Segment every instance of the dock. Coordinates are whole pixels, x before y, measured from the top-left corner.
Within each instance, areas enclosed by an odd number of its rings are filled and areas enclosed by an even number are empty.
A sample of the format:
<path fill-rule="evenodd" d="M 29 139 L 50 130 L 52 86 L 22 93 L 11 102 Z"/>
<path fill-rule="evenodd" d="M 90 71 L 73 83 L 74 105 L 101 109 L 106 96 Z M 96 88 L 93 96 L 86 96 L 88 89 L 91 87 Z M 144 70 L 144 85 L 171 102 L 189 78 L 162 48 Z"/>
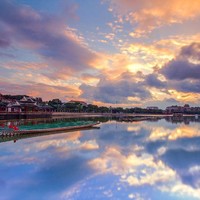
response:
<path fill-rule="evenodd" d="M 100 124 L 98 121 L 97 123 L 87 124 L 88 125 L 73 126 L 57 128 L 41 129 L 30 130 L 26 130 L 8 131 L 2 131 L 0 135 L 0 142 L 4 142 L 13 140 L 17 140 L 19 139 L 32 137 L 41 136 L 52 134 L 60 133 L 64 131 L 66 132 L 82 130 L 87 130 L 95 128 L 100 128 L 95 126 Z"/>

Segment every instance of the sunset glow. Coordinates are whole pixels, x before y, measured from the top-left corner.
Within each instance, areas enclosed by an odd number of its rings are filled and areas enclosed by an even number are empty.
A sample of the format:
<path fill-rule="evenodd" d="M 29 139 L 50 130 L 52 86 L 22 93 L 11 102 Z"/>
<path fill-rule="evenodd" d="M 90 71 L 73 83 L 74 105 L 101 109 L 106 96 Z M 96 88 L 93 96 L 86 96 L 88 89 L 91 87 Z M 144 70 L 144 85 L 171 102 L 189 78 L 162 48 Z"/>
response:
<path fill-rule="evenodd" d="M 170 0 L 166 1 L 158 0 L 73 0 L 66 1 L 62 0 L 40 1 L 30 0 L 0 0 L 0 94 L 25 94 L 49 100 L 54 98 L 58 98 L 65 102 L 74 99 L 85 101 L 93 104 L 110 106 L 114 105 L 127 107 L 138 106 L 144 107 L 149 106 L 157 106 L 162 108 L 174 104 L 188 104 L 199 107 L 200 91 L 200 0 Z"/>

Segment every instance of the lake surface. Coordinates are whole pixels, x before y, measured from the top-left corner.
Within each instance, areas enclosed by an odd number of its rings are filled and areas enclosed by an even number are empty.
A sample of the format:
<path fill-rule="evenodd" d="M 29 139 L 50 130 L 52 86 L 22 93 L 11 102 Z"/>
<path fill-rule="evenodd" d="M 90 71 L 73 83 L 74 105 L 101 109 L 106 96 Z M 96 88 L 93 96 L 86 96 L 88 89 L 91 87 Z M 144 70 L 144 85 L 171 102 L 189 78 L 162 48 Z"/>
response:
<path fill-rule="evenodd" d="M 127 122 L 123 122 L 112 120 L 100 124 L 100 129 L 95 129 L 80 131 L 62 133 L 18 140 L 14 143 L 13 141 L 0 143 L 0 200 L 58 200 L 62 199 L 71 200 L 90 200 L 97 199 L 102 200 L 106 199 L 123 200 L 127 199 L 146 200 L 193 200 L 200 199 L 200 121 L 193 118 L 175 119 L 168 118 L 155 121 Z"/>

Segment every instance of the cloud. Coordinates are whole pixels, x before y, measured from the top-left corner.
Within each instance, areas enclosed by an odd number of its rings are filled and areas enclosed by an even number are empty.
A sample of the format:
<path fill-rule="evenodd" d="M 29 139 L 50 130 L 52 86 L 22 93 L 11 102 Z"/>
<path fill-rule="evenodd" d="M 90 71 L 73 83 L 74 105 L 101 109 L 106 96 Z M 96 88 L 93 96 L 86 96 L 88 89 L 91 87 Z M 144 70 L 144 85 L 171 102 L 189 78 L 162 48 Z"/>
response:
<path fill-rule="evenodd" d="M 180 54 L 181 56 L 186 58 L 190 58 L 200 61 L 200 43 L 195 42 L 193 43 L 188 46 L 184 46 L 181 50 Z"/>
<path fill-rule="evenodd" d="M 101 80 L 101 84 L 93 85 L 85 83 L 80 89 L 82 90 L 82 97 L 86 98 L 87 96 L 98 101 L 110 103 L 120 103 L 124 101 L 124 103 L 133 103 L 134 99 L 141 102 L 141 96 L 136 93 L 132 96 L 130 91 L 129 93 L 128 86 L 124 83 L 129 81 L 133 88 L 133 94 L 134 90 L 142 85 L 141 89 L 148 90 L 151 94 L 151 100 L 144 96 L 145 101 L 144 104 L 148 106 L 150 104 L 154 105 L 158 103 L 159 106 L 162 101 L 165 104 L 179 103 L 181 101 L 191 103 L 197 100 L 194 96 L 194 93 L 198 94 L 200 90 L 200 83 L 199 79 L 200 75 L 198 60 L 199 50 L 199 43 L 195 43 L 187 44 L 192 41 L 188 39 L 185 41 L 187 45 L 182 47 L 177 55 L 173 60 L 172 57 L 173 52 L 164 58 L 165 53 L 169 52 L 167 48 L 171 49 L 172 44 L 174 44 L 176 38 L 172 37 L 171 39 L 155 42 L 155 47 L 152 45 L 145 45 L 133 44 L 128 46 L 130 47 L 123 50 L 127 50 L 128 54 L 124 54 L 107 57 L 103 60 L 111 61 L 106 64 L 106 68 L 102 69 L 103 77 Z M 137 63 L 133 63 L 133 56 L 137 57 L 138 52 L 143 61 L 148 59 L 148 64 L 151 63 L 151 69 L 149 74 L 147 74 L 149 69 L 150 69 L 145 62 L 144 67 L 144 74 L 140 76 L 136 75 L 138 73 L 131 73 L 133 71 L 137 71 Z M 176 47 L 176 51 L 184 44 L 182 38 Z M 156 60 L 159 56 L 159 52 L 163 52 L 163 58 Z M 129 68 L 131 72 L 123 72 Z M 168 92 L 176 89 L 177 92 Z M 185 98 L 186 95 L 190 95 L 190 98 Z M 153 57 L 149 52 L 153 51 Z M 156 57 L 151 60 L 147 58 Z M 120 82 L 121 79 L 125 79 L 125 81 Z M 158 63 L 161 66 L 157 66 Z M 126 75 L 130 73 L 130 76 Z"/>
<path fill-rule="evenodd" d="M 185 80 L 183 81 L 179 81 L 181 82 L 176 81 L 171 83 L 171 87 L 177 90 L 178 91 L 183 92 L 196 93 L 200 93 L 200 81 L 198 80 Z"/>
<path fill-rule="evenodd" d="M 87 69 L 93 67 L 91 63 L 97 58 L 96 54 L 88 49 L 85 45 L 78 41 L 69 34 L 66 33 L 71 33 L 71 30 L 67 29 L 66 23 L 64 20 L 64 16 L 55 16 L 34 11 L 33 9 L 27 6 L 20 5 L 20 6 L 9 1 L 3 0 L 0 3 L 0 24 L 3 24 L 5 28 L 2 30 L 6 30 L 1 34 L 0 47 L 3 47 L 11 45 L 15 45 L 20 46 L 33 50 L 49 63 L 51 66 L 59 68 L 68 68 L 69 73 L 74 71 Z"/>
<path fill-rule="evenodd" d="M 167 25 L 177 23 L 181 23 L 188 20 L 193 19 L 200 16 L 199 9 L 200 4 L 200 0 L 197 0 L 191 3 L 191 0 L 169 0 L 165 2 L 161 0 L 153 0 L 150 2 L 147 0 L 136 0 L 132 1 L 128 0 L 107 0 L 111 5 L 112 11 L 116 14 L 120 16 L 124 16 L 124 19 L 128 21 L 134 25 L 136 25 L 136 29 L 131 35 L 135 37 L 139 37 L 145 34 L 150 32 L 155 29 Z"/>
<path fill-rule="evenodd" d="M 79 92 L 78 88 L 69 86 L 55 86 L 46 84 L 29 82 L 30 83 L 22 84 L 10 83 L 6 81 L 0 81 L 0 90 L 2 94 L 12 94 L 14 95 L 19 94 L 23 95 L 24 94 L 36 97 L 43 97 L 45 101 L 53 98 L 59 98 L 62 100 L 66 100 L 66 97 L 77 96 L 78 96 L 80 91 Z"/>
<path fill-rule="evenodd" d="M 160 88 L 165 88 L 167 86 L 166 82 L 159 80 L 157 74 L 150 74 L 146 76 L 146 84 L 153 87 Z"/>
<path fill-rule="evenodd" d="M 11 58 L 15 58 L 15 56 L 9 53 L 6 53 L 0 52 L 0 57 L 6 57 Z"/>
<path fill-rule="evenodd" d="M 6 33 L 2 31 L 0 31 L 0 48 L 4 48 L 9 46 L 11 42 L 7 34 L 8 33 Z M 0 27 L 2 28 L 1 25 Z"/>
<path fill-rule="evenodd" d="M 195 57 L 187 57 L 186 54 L 186 49 L 185 51 L 184 47 L 187 47 L 187 53 L 189 53 L 189 47 L 187 46 L 190 46 L 191 51 L 196 51 L 196 54 L 198 54 L 198 49 L 197 51 L 198 43 L 194 43 L 194 41 L 200 41 L 200 37 L 199 33 L 194 35 L 179 35 L 169 36 L 166 38 L 164 38 L 150 42 L 127 42 L 123 43 L 123 46 L 119 49 L 124 53 L 124 59 L 126 55 L 128 57 L 127 61 L 130 60 L 127 64 L 127 69 L 131 71 L 131 72 L 135 72 L 139 70 L 146 74 L 148 73 L 152 73 L 152 71 L 155 71 L 155 67 L 160 68 L 177 56 L 180 52 L 182 48 L 183 48 L 184 52 L 180 54 L 182 54 L 181 59 L 186 58 L 190 60 L 191 61 L 195 61 L 198 59 Z M 115 57 L 116 61 L 119 58 Z"/>
<path fill-rule="evenodd" d="M 127 73 L 123 73 L 118 77 L 114 79 L 109 79 L 105 77 L 101 78 L 97 86 L 91 86 L 84 84 L 81 85 L 80 88 L 82 90 L 82 94 L 81 97 L 86 98 L 90 98 L 94 100 L 101 101 L 105 103 L 130 103 L 132 102 L 128 100 L 128 97 L 136 97 L 142 100 L 143 100 L 147 99 L 151 97 L 151 93 L 149 91 L 145 86 L 143 81 L 137 81 L 134 74 L 129 72 L 125 72 Z"/>
<path fill-rule="evenodd" d="M 178 58 L 169 62 L 163 67 L 161 71 L 165 76 L 167 78 L 170 80 L 182 80 L 190 78 L 195 79 L 199 79 L 200 75 L 200 64 L 194 64 L 187 61 L 189 60 L 179 60 L 179 58 Z"/>
<path fill-rule="evenodd" d="M 141 72 L 133 73 L 129 71 L 125 71 L 127 72 L 122 72 L 119 76 L 115 76 L 111 74 L 107 76 L 99 76 L 99 82 L 95 85 L 88 84 L 86 83 L 82 84 L 79 88 L 82 92 L 80 97 L 94 101 L 101 103 L 124 104 L 123 106 L 127 104 L 131 104 L 137 106 L 145 106 L 143 105 L 149 106 L 149 104 L 154 105 L 159 105 L 163 106 L 161 102 L 169 101 L 167 100 L 173 98 L 172 94 L 167 91 L 172 87 L 168 82 L 164 80 L 162 76 L 158 73 L 156 71 L 152 73 L 146 75 Z M 177 102 L 174 98 L 172 102 Z"/>
<path fill-rule="evenodd" d="M 97 76 L 86 73 L 83 73 L 81 77 L 82 81 L 86 84 L 91 85 L 96 85 L 99 81 L 99 77 Z"/>
<path fill-rule="evenodd" d="M 18 62 L 8 65 L 2 65 L 4 75 L 18 83 L 17 79 L 24 83 L 24 91 L 21 84 L 11 84 L 4 87 L 14 92 L 11 88 L 15 88 L 20 92 L 42 96 L 41 87 L 45 90 L 52 91 L 51 95 L 44 91 L 45 97 L 54 98 L 59 90 L 62 96 L 78 96 L 82 89 L 82 96 L 89 101 L 96 100 L 100 102 L 113 103 L 138 103 L 156 102 L 164 94 L 162 99 L 177 98 L 169 93 L 167 95 L 167 90 L 175 90 L 186 93 L 190 92 L 199 93 L 200 83 L 199 79 L 200 75 L 199 66 L 200 53 L 199 55 L 200 44 L 196 42 L 182 48 L 179 54 L 172 61 L 172 57 L 179 47 L 191 40 L 198 41 L 199 37 L 192 37 L 188 36 L 187 41 L 184 37 L 175 36 L 150 43 L 127 43 L 124 37 L 120 49 L 121 53 L 110 54 L 94 52 L 90 50 L 83 37 L 77 30 L 67 26 L 67 22 L 71 19 L 77 19 L 75 6 L 65 8 L 65 15 L 61 12 L 59 16 L 37 11 L 28 6 L 13 3 L 14 1 L 1 0 L 0 5 L 0 50 L 15 48 L 28 52 L 33 53 L 33 57 L 40 60 L 30 62 L 29 65 Z M 173 23 L 178 23 L 199 16 L 198 8 L 199 0 L 192 4 L 187 0 L 183 2 L 179 0 L 171 0 L 167 3 L 160 0 L 154 0 L 150 3 L 146 0 L 126 1 L 118 0 L 114 1 L 110 0 L 113 12 L 124 16 L 124 20 L 129 20 L 133 23 L 137 33 L 144 31 L 150 31 L 157 27 Z M 12 55 L 15 49 L 11 51 L 0 52 L 0 56 L 4 57 L 15 56 L 17 60 L 19 55 L 23 54 L 23 51 L 16 55 Z M 116 40 L 118 36 L 116 32 L 103 34 L 107 39 Z M 135 74 L 138 70 L 142 70 L 145 75 L 140 77 Z M 156 72 L 152 72 L 155 66 L 157 67 L 164 66 L 161 70 Z M 109 24 L 112 29 L 119 24 L 115 21 Z M 39 84 L 27 82 L 30 77 Z M 83 83 L 79 88 L 70 85 L 79 85 Z M 135 73 L 123 73 L 128 70 Z M 164 81 L 162 75 L 167 79 Z M 122 20 L 120 25 L 124 24 Z M 35 65 L 36 62 L 40 64 Z"/>
<path fill-rule="evenodd" d="M 175 89 L 178 91 L 182 92 L 186 92 L 199 93 L 200 91 L 200 83 L 199 79 L 200 75 L 200 43 L 193 43 L 189 45 L 182 47 L 182 48 L 179 54 L 172 60 L 168 62 L 160 69 L 159 73 L 160 73 L 165 76 L 165 77 L 168 81 L 168 88 Z"/>

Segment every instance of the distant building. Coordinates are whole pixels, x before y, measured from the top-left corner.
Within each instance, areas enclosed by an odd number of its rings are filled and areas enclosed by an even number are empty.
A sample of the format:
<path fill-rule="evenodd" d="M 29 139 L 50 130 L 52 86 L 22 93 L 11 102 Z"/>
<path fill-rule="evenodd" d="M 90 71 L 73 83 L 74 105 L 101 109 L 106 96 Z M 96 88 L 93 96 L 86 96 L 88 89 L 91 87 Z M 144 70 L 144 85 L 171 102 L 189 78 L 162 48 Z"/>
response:
<path fill-rule="evenodd" d="M 67 103 L 74 103 L 79 104 L 83 106 L 87 106 L 87 103 L 83 101 L 73 100 L 72 100 Z"/>
<path fill-rule="evenodd" d="M 53 110 L 54 110 L 52 106 L 46 104 L 44 105 L 39 105 L 38 107 L 39 111 L 46 112 L 53 112 Z"/>
<path fill-rule="evenodd" d="M 200 113 L 200 107 L 191 107 L 191 112 L 194 113 Z"/>
<path fill-rule="evenodd" d="M 170 106 L 166 108 L 165 112 L 169 114 L 178 113 L 187 113 L 185 114 L 190 113 L 188 114 L 192 113 L 190 114 L 196 113 L 200 113 L 200 107 L 190 107 L 190 105 L 188 104 L 183 105 L 185 106 L 180 106 L 174 105 L 176 106 Z"/>
<path fill-rule="evenodd" d="M 24 96 L 21 100 L 20 98 L 20 102 L 23 103 L 36 103 L 36 100 L 32 97 L 28 97 Z"/>
<path fill-rule="evenodd" d="M 171 114 L 176 113 L 180 113 L 184 112 L 184 108 L 181 106 L 179 106 L 175 105 L 174 107 L 174 105 L 172 106 L 167 107 L 165 111 L 167 112 L 165 113 Z"/>
<path fill-rule="evenodd" d="M 22 107 L 19 102 L 14 102 L 16 103 L 9 103 L 7 106 L 7 112 L 22 112 Z"/>
<path fill-rule="evenodd" d="M 155 106 L 149 106 L 151 107 L 147 107 L 146 109 L 151 110 L 159 110 L 159 108 Z"/>
<path fill-rule="evenodd" d="M 10 95 L 4 95 L 0 94 L 0 112 L 15 112 L 19 113 L 24 112 L 39 112 L 37 111 L 44 112 L 52 112 L 54 108 L 46 103 L 45 105 L 42 101 L 42 98 L 38 97 L 34 98 L 35 97 L 31 97 L 24 95 L 25 96 L 19 95 L 12 96 Z"/>
<path fill-rule="evenodd" d="M 20 98 L 20 101 L 18 101 L 21 107 L 22 112 L 34 112 L 39 110 L 38 107 L 36 100 L 32 97 L 28 97 L 24 96 L 21 100 Z"/>
<path fill-rule="evenodd" d="M 23 96 L 19 101 L 17 100 L 13 100 L 9 102 L 6 108 L 6 111 L 9 112 L 35 112 L 39 111 L 39 110 L 36 100 L 32 97 Z"/>
<path fill-rule="evenodd" d="M 184 107 L 184 112 L 191 112 L 191 108 L 190 108 L 189 104 L 185 104 Z"/>

